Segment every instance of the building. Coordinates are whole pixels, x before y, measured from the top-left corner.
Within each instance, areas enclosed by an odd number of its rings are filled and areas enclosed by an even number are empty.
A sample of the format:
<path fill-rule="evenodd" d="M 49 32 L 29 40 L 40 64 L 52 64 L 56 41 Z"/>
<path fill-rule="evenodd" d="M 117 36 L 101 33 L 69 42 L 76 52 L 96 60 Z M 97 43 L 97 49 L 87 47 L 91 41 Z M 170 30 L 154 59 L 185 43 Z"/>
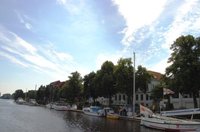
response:
<path fill-rule="evenodd" d="M 139 110 L 139 105 L 141 104 L 145 106 L 150 107 L 153 105 L 153 101 L 151 97 L 151 92 L 155 87 L 155 86 L 159 84 L 163 75 L 160 73 L 153 71 L 148 71 L 152 76 L 150 83 L 148 84 L 148 88 L 146 92 L 147 93 L 145 93 L 139 89 L 137 90 L 135 95 L 136 103 L 136 110 Z M 180 95 L 182 94 L 175 94 L 179 96 L 172 96 L 171 95 L 170 100 L 174 107 L 174 109 L 187 108 L 192 108 L 194 107 L 193 100 L 192 96 L 188 94 Z M 128 98 L 126 94 L 122 93 L 116 93 L 112 98 L 112 105 L 125 106 L 127 106 L 128 102 Z M 101 97 L 100 96 L 98 100 L 101 104 L 105 105 L 108 105 L 108 99 Z M 161 104 L 164 107 L 167 101 L 167 99 L 165 99 L 163 103 L 161 100 Z M 197 98 L 198 105 L 200 106 L 200 98 Z"/>
<path fill-rule="evenodd" d="M 192 95 L 188 94 L 185 94 L 181 95 L 180 93 L 176 96 L 170 96 L 170 101 L 173 105 L 174 109 L 179 109 L 183 108 L 181 109 L 188 108 L 194 108 L 193 98 Z M 197 98 L 197 103 L 199 107 L 200 105 L 200 98 Z M 166 98 L 164 101 L 165 102 L 164 104 L 166 104 L 167 100 Z M 163 104 L 163 103 L 162 101 L 161 104 Z"/>
<path fill-rule="evenodd" d="M 57 81 L 55 81 L 51 83 L 50 82 L 50 86 L 52 86 L 54 88 L 61 88 L 65 83 L 66 82 L 62 82 L 59 80 Z"/>
<path fill-rule="evenodd" d="M 0 97 L 3 99 L 11 99 L 12 97 L 12 95 L 8 93 L 4 94 Z"/>
<path fill-rule="evenodd" d="M 152 78 L 149 84 L 148 83 L 148 88 L 146 92 L 147 93 L 142 92 L 140 89 L 137 91 L 136 92 L 136 107 L 139 107 L 139 104 L 142 104 L 149 107 L 150 106 L 152 105 L 153 101 L 150 96 L 151 94 L 151 90 L 156 87 L 155 86 L 159 84 L 161 79 L 163 75 L 160 73 L 152 71 L 148 71 L 152 76 Z M 112 98 L 112 105 L 125 106 L 127 106 L 128 102 L 128 96 L 124 93 L 119 93 L 115 94 Z M 100 96 L 97 100 L 103 105 L 108 105 L 108 99 L 101 97 Z"/>

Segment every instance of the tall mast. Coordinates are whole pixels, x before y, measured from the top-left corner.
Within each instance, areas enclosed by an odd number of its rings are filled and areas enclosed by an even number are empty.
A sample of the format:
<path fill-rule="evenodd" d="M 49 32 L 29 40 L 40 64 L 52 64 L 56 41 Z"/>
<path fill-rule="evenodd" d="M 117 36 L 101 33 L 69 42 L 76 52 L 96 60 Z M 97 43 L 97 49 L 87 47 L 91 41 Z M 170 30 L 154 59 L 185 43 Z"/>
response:
<path fill-rule="evenodd" d="M 135 115 L 135 52 L 133 52 L 133 115 Z"/>

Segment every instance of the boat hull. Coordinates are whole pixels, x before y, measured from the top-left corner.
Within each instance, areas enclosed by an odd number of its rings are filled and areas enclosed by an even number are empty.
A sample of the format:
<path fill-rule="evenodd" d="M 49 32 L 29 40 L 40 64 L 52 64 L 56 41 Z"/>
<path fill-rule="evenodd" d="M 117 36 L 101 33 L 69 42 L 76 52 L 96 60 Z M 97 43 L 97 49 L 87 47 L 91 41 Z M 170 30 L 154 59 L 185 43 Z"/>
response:
<path fill-rule="evenodd" d="M 82 109 L 84 110 L 82 110 L 84 114 L 88 115 L 93 116 L 103 117 L 104 115 L 102 109 L 99 109 L 101 108 L 94 106 L 90 106 L 92 107 L 86 107 Z"/>
<path fill-rule="evenodd" d="M 119 119 L 119 115 L 115 114 L 107 114 L 107 116 L 105 116 L 109 119 L 119 120 L 117 119 Z"/>
<path fill-rule="evenodd" d="M 142 118 L 141 121 L 141 125 L 145 126 L 146 127 L 162 130 L 169 131 L 182 131 L 180 132 L 189 131 L 199 131 L 200 129 L 199 130 L 200 126 L 200 123 L 198 122 L 187 121 L 177 120 L 170 120 L 172 121 L 164 119 L 148 118 Z"/>
<path fill-rule="evenodd" d="M 58 111 L 66 111 L 71 109 L 67 106 L 63 106 L 53 105 L 52 108 Z"/>

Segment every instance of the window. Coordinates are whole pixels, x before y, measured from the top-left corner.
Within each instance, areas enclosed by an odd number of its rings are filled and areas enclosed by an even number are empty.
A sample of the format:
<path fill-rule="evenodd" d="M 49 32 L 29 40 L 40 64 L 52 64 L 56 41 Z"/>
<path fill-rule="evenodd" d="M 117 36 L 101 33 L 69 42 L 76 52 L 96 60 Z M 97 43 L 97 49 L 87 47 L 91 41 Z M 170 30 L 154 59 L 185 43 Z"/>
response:
<path fill-rule="evenodd" d="M 125 95 L 123 95 L 123 100 L 125 100 Z"/>
<path fill-rule="evenodd" d="M 121 95 L 119 95 L 119 101 L 121 101 Z"/>
<path fill-rule="evenodd" d="M 140 98 L 141 96 L 141 100 L 143 100 L 143 94 L 141 94 Z"/>
<path fill-rule="evenodd" d="M 115 95 L 115 100 L 117 100 L 117 95 Z"/>
<path fill-rule="evenodd" d="M 138 100 L 138 94 L 136 94 L 136 100 Z"/>
<path fill-rule="evenodd" d="M 146 94 L 146 100 L 150 99 L 149 98 L 148 94 Z"/>

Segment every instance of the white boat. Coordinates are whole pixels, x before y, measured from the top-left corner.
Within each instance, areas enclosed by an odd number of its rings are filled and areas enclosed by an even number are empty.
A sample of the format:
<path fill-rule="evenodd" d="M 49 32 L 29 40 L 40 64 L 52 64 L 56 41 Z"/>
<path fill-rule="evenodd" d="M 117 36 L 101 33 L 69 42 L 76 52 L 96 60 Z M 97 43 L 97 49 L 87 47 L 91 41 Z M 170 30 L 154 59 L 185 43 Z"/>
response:
<path fill-rule="evenodd" d="M 82 110 L 84 114 L 94 116 L 99 116 L 100 117 L 105 115 L 104 112 L 104 111 L 101 107 L 95 106 L 92 106 L 88 107 L 83 108 L 83 110 Z"/>
<path fill-rule="evenodd" d="M 16 101 L 17 104 L 23 104 L 27 102 L 22 98 L 18 98 Z"/>
<path fill-rule="evenodd" d="M 68 105 L 61 103 L 56 103 L 52 105 L 52 108 L 58 111 L 65 111 L 70 110 L 71 107 Z"/>
<path fill-rule="evenodd" d="M 147 127 L 161 130 L 168 131 L 181 131 L 179 132 L 184 131 L 198 131 L 196 132 L 200 131 L 200 122 L 197 122 L 189 120 L 182 120 L 174 118 L 167 117 L 155 115 L 151 116 L 153 117 L 143 117 L 141 118 L 141 122 L 140 124 Z"/>
<path fill-rule="evenodd" d="M 167 131 L 198 131 L 196 132 L 200 131 L 200 122 L 198 122 L 190 120 L 184 120 L 173 118 L 157 115 L 155 115 L 152 111 L 145 107 L 140 105 L 140 113 L 145 117 L 141 117 L 141 121 L 140 124 L 146 127 L 162 130 Z"/>
<path fill-rule="evenodd" d="M 53 103 L 48 103 L 47 105 L 46 103 L 46 108 L 52 109 Z"/>
<path fill-rule="evenodd" d="M 196 108 L 192 109 L 185 109 L 177 110 L 165 111 L 161 111 L 161 115 L 166 116 L 176 116 L 185 115 L 189 115 L 200 114 L 200 108 Z"/>

